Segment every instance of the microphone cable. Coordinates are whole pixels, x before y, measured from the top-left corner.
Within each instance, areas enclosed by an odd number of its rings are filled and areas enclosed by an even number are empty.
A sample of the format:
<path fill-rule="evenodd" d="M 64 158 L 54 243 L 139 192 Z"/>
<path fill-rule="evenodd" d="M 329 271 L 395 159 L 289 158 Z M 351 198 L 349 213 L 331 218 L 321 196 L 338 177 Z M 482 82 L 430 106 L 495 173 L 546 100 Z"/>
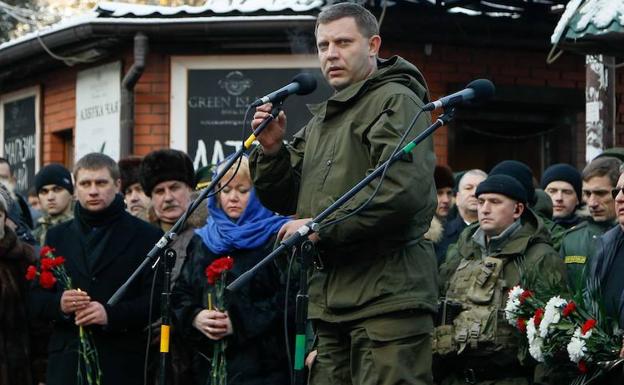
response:
<path fill-rule="evenodd" d="M 366 201 L 350 213 L 341 217 L 328 222 L 319 224 L 321 229 L 323 228 L 340 223 L 359 213 L 368 206 L 378 193 L 386 175 L 388 169 L 391 164 L 389 161 L 398 153 L 407 137 L 412 130 L 416 122 L 424 111 L 422 108 L 421 108 L 409 125 L 401 137 L 400 140 L 389 157 L 380 177 L 379 176 L 379 181 L 374 191 Z M 385 110 L 380 114 L 383 114 L 391 110 Z"/>

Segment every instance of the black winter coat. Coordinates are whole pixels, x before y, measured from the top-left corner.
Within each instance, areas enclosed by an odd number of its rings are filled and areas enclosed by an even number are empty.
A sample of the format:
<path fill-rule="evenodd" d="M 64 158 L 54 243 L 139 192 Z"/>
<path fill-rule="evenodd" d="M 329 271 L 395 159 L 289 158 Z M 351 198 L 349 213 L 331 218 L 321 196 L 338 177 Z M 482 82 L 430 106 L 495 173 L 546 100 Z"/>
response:
<path fill-rule="evenodd" d="M 289 374 L 284 327 L 285 282 L 276 264 L 269 264 L 262 269 L 243 287 L 238 292 L 226 296 L 228 311 L 233 327 L 233 335 L 226 337 L 227 341 L 226 355 L 227 361 L 228 385 L 242 385 L 289 384 Z M 192 324 L 196 315 L 207 307 L 208 286 L 205 271 L 206 267 L 216 259 L 225 256 L 212 253 L 203 243 L 200 237 L 196 236 L 189 243 L 188 256 L 173 293 L 172 304 L 175 317 L 175 325 L 195 350 L 193 363 L 197 379 L 195 383 L 201 385 L 206 384 L 210 373 L 213 341 L 194 328 Z M 264 247 L 253 250 L 236 250 L 227 254 L 234 259 L 234 264 L 226 279 L 229 283 L 252 267 L 272 251 L 273 238 Z M 292 341 L 294 333 L 294 325 L 290 324 L 288 343 Z M 294 307 L 294 298 L 289 298 L 289 306 Z"/>
<path fill-rule="evenodd" d="M 162 231 L 124 212 L 112 225 L 112 231 L 102 254 L 93 264 L 91 270 L 85 260 L 78 237 L 80 229 L 77 219 L 63 223 L 50 229 L 47 234 L 46 244 L 56 249 L 55 255 L 66 257 L 65 267 L 72 280 L 73 287 L 86 291 L 93 301 L 99 302 L 105 306 L 108 318 L 108 326 L 88 326 L 92 331 L 98 353 L 103 374 L 102 385 L 142 385 L 146 338 L 145 329 L 149 322 L 148 316 L 153 272 L 149 268 L 130 285 L 124 297 L 113 307 L 105 304 L 115 292 L 144 260 L 147 253 L 160 238 Z M 79 345 L 78 328 L 74 323 L 74 318 L 64 316 L 60 309 L 61 287 L 57 284 L 52 291 L 34 287 L 31 298 L 31 305 L 35 316 L 54 321 L 54 327 L 48 349 L 49 357 L 46 385 L 76 385 L 77 351 Z M 157 299 L 152 312 L 154 319 L 160 314 Z M 160 293 L 160 280 L 157 279 L 155 293 Z"/>
<path fill-rule="evenodd" d="M 21 385 L 31 385 L 35 378 L 42 380 L 33 375 L 32 366 L 33 362 L 42 357 L 33 357 L 33 347 L 31 339 L 30 321 L 27 311 L 28 306 L 27 297 L 27 283 L 25 277 L 27 266 L 36 262 L 33 247 L 18 240 L 17 236 L 9 227 L 5 227 L 5 235 L 0 241 L 0 384 Z"/>

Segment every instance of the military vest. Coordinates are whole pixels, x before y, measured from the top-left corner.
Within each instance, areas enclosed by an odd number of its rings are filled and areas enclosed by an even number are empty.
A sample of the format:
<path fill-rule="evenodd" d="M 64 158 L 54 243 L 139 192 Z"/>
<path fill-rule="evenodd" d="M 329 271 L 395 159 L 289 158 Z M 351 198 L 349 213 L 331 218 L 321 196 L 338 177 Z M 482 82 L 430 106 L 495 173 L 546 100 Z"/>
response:
<path fill-rule="evenodd" d="M 505 303 L 509 286 L 502 275 L 506 264 L 510 263 L 511 258 L 486 257 L 475 259 L 462 259 L 451 280 L 446 298 L 442 301 L 440 325 L 435 328 L 433 346 L 434 352 L 442 355 L 463 353 L 473 356 L 485 356 L 497 351 L 514 349 L 517 345 L 516 339 L 512 328 L 505 319 L 504 311 Z"/>

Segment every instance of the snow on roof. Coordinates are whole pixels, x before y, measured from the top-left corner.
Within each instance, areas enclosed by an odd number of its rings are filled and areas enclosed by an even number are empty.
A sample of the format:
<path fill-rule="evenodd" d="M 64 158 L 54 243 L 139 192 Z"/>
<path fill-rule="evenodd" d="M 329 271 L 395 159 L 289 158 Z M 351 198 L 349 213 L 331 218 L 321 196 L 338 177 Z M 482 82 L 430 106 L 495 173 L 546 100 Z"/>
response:
<path fill-rule="evenodd" d="M 571 0 L 568 4 L 551 37 L 551 43 L 554 44 L 558 43 L 568 27 L 577 32 L 587 30 L 591 25 L 597 30 L 606 30 L 614 21 L 624 28 L 624 1 L 620 0 Z"/>
<path fill-rule="evenodd" d="M 324 0 L 231 0 L 227 2 L 222 0 L 208 0 L 204 6 L 195 7 L 191 6 L 168 7 L 112 2 L 101 2 L 91 10 L 73 17 L 63 19 L 57 23 L 26 34 L 22 36 L 0 44 L 0 50 L 31 40 L 84 24 L 142 24 L 165 23 L 216 23 L 226 21 L 244 21 L 311 20 L 316 18 L 311 15 L 285 15 L 279 13 L 311 11 L 324 5 Z M 257 13 L 261 15 L 244 15 L 248 13 Z M 217 13 L 219 16 L 209 16 L 210 13 Z"/>
<path fill-rule="evenodd" d="M 119 2 L 101 2 L 96 7 L 96 11 L 110 12 L 110 16 L 115 17 L 123 17 L 136 16 L 141 17 L 158 14 L 165 16 L 170 16 L 184 13 L 191 14 L 199 14 L 209 12 L 213 12 L 218 14 L 235 13 L 276 12 L 289 11 L 300 12 L 304 12 L 319 8 L 325 4 L 324 0 L 232 0 L 228 1 L 220 0 L 207 0 L 204 6 L 182 6 L 174 7 L 123 3 Z"/>

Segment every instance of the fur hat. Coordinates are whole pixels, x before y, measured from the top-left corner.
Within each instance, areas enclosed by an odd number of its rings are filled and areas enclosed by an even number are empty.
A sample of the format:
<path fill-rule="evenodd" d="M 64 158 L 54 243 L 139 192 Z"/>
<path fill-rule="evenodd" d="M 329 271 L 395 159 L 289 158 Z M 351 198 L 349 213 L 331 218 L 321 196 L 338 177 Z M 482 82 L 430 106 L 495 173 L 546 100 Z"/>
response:
<path fill-rule="evenodd" d="M 525 204 L 527 203 L 527 193 L 521 183 L 511 176 L 503 174 L 497 174 L 495 175 L 491 175 L 479 184 L 477 187 L 475 195 L 477 197 L 484 193 L 498 193 Z"/>
<path fill-rule="evenodd" d="M 119 160 L 118 164 L 120 172 L 121 186 L 121 193 L 124 194 L 127 188 L 136 183 L 140 183 L 139 180 L 140 169 L 142 158 L 138 156 L 129 156 Z"/>
<path fill-rule="evenodd" d="M 155 186 L 162 182 L 175 180 L 185 183 L 192 189 L 195 187 L 195 174 L 193 164 L 189 156 L 185 153 L 181 151 L 172 149 L 160 149 L 152 152 L 145 156 L 141 162 L 139 179 L 145 194 L 150 197 Z"/>
<path fill-rule="evenodd" d="M 442 165 L 436 165 L 434 172 L 434 178 L 436 189 L 445 188 L 454 188 L 455 182 L 452 171 L 448 166 Z"/>
<path fill-rule="evenodd" d="M 41 168 L 35 176 L 35 189 L 37 193 L 46 185 L 57 185 L 67 190 L 71 194 L 73 194 L 74 190 L 70 171 L 61 164 L 52 163 L 54 164 L 49 164 Z"/>

